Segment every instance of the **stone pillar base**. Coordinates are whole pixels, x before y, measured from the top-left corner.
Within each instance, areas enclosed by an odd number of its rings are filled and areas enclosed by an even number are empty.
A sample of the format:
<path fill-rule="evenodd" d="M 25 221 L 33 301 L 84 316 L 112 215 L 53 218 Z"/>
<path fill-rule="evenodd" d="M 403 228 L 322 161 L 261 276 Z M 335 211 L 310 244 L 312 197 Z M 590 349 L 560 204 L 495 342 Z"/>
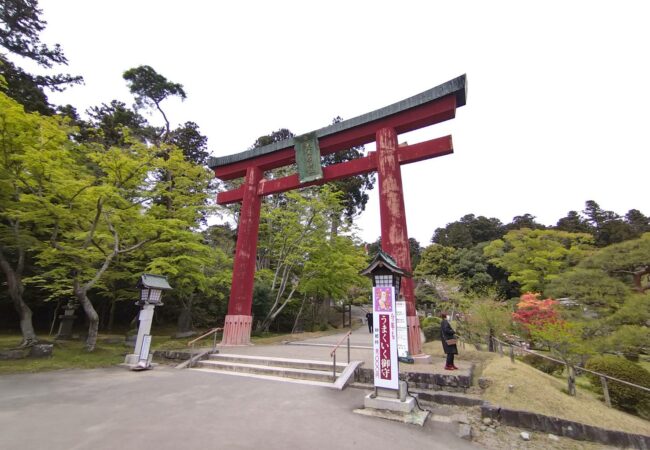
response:
<path fill-rule="evenodd" d="M 140 356 L 136 354 L 127 354 L 124 361 L 123 365 L 124 365 L 130 368 L 136 367 L 138 365 Z M 147 363 L 145 364 L 149 367 L 152 366 L 152 362 L 153 356 L 151 353 L 148 356 Z"/>
<path fill-rule="evenodd" d="M 405 401 L 401 401 L 399 398 L 395 398 L 380 396 L 374 396 L 374 394 L 367 394 L 364 399 L 364 407 L 392 411 L 400 413 L 410 413 L 415 408 L 415 397 L 407 397 Z"/>
<path fill-rule="evenodd" d="M 430 364 L 432 363 L 432 359 L 431 355 L 425 354 L 420 354 L 418 355 L 410 355 L 413 359 L 415 364 Z"/>
<path fill-rule="evenodd" d="M 221 340 L 221 345 L 226 346 L 242 346 L 251 345 L 250 341 L 250 337 L 252 325 L 252 316 L 240 315 L 227 315 L 225 318 L 225 322 L 222 342 Z"/>

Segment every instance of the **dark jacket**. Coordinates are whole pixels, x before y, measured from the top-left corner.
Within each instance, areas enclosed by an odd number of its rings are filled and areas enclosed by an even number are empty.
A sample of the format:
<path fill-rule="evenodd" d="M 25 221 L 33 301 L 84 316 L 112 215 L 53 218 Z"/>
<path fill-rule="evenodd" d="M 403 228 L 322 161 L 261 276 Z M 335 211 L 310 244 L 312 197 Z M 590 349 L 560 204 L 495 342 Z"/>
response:
<path fill-rule="evenodd" d="M 444 353 L 447 354 L 451 353 L 454 354 L 458 354 L 457 345 L 455 344 L 451 345 L 447 344 L 446 340 L 457 338 L 455 331 L 453 329 L 447 320 L 448 319 L 443 319 L 441 323 L 441 339 L 443 347 Z"/>

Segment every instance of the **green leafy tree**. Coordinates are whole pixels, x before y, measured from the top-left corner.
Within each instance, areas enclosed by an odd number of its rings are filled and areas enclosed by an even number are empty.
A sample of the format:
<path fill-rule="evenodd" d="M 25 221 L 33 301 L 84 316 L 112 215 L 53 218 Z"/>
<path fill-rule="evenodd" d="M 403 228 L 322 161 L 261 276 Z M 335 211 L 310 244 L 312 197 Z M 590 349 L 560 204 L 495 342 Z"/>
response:
<path fill-rule="evenodd" d="M 89 292 L 103 282 L 103 277 L 116 257 L 130 253 L 159 236 L 163 229 L 151 214 L 152 209 L 143 209 L 141 205 L 151 199 L 150 187 L 147 181 L 150 168 L 157 163 L 155 150 L 141 143 L 134 143 L 128 149 L 113 147 L 107 150 L 101 147 L 77 147 L 75 167 L 77 175 L 61 186 L 62 193 L 60 203 L 50 203 L 43 206 L 48 208 L 55 222 L 51 239 L 52 246 L 38 255 L 39 263 L 46 271 L 37 279 L 56 296 L 72 294 L 87 316 L 89 325 L 86 347 L 88 351 L 94 350 L 98 334 L 99 316 L 89 297 Z M 84 170 L 84 161 L 92 161 L 94 170 Z"/>
<path fill-rule="evenodd" d="M 643 294 L 634 294 L 627 297 L 620 307 L 612 314 L 606 317 L 603 322 L 609 329 L 614 329 L 619 326 L 624 325 L 650 326 L 650 293 L 647 292 Z"/>
<path fill-rule="evenodd" d="M 67 61 L 58 43 L 52 48 L 40 42 L 40 34 L 48 24 L 40 18 L 42 12 L 38 7 L 38 0 L 4 0 L 0 6 L 0 45 L 12 53 L 33 60 L 44 67 L 50 67 L 54 64 L 65 64 Z"/>
<path fill-rule="evenodd" d="M 200 165 L 206 165 L 208 160 L 209 154 L 207 150 L 207 137 L 201 134 L 199 127 L 196 123 L 189 121 L 172 131 L 170 138 L 171 143 L 175 145 L 182 150 L 186 159 Z"/>
<path fill-rule="evenodd" d="M 464 320 L 460 321 L 459 331 L 464 338 L 475 344 L 479 344 L 483 342 L 491 343 L 491 338 L 495 336 L 501 336 L 512 329 L 512 314 L 511 309 L 507 303 L 502 302 L 489 298 L 478 298 L 472 302 L 469 308 L 464 315 Z"/>
<path fill-rule="evenodd" d="M 484 254 L 483 249 L 488 243 L 482 243 L 470 248 L 462 248 L 456 249 L 433 244 L 423 250 L 421 263 L 415 272 L 416 277 L 431 275 L 445 279 L 455 279 L 460 285 L 461 291 L 468 294 L 484 297 L 488 294 L 495 291 L 500 298 L 511 298 L 511 294 L 518 295 L 518 288 L 507 281 L 507 275 L 500 269 L 492 264 Z"/>
<path fill-rule="evenodd" d="M 532 229 L 546 229 L 545 225 L 540 224 L 535 221 L 536 217 L 528 213 L 521 216 L 515 216 L 510 224 L 505 225 L 505 230 L 512 230 L 525 228 Z"/>
<path fill-rule="evenodd" d="M 650 218 L 646 216 L 636 209 L 632 209 L 627 212 L 624 218 L 629 225 L 634 236 L 635 237 L 640 237 L 643 233 L 650 232 Z"/>
<path fill-rule="evenodd" d="M 484 255 L 482 251 L 482 244 L 469 249 L 458 249 L 454 255 L 452 269 L 454 274 L 460 281 L 463 292 L 481 295 L 485 295 L 494 288 L 495 284 L 493 278 L 489 272 L 490 264 L 488 260 Z"/>
<path fill-rule="evenodd" d="M 595 253 L 584 261 L 580 266 L 589 269 L 599 269 L 614 277 L 618 277 L 631 283 L 633 289 L 639 293 L 643 293 L 650 289 L 650 233 L 646 233 L 639 238 L 627 241 L 608 246 Z"/>
<path fill-rule="evenodd" d="M 261 147 L 277 142 L 292 138 L 295 136 L 291 131 L 285 128 L 281 128 L 266 135 L 260 136 L 253 144 L 249 149 Z"/>
<path fill-rule="evenodd" d="M 136 111 L 131 110 L 121 101 L 114 100 L 107 104 L 103 103 L 99 106 L 91 107 L 87 112 L 90 119 L 90 126 L 86 125 L 81 131 L 85 131 L 82 136 L 81 141 L 88 141 L 99 142 L 107 148 L 113 146 L 122 147 L 127 146 L 132 139 L 135 139 L 142 142 L 151 141 L 157 134 L 156 130 L 148 124 L 145 118 Z M 77 124 L 84 126 L 77 119 Z"/>
<path fill-rule="evenodd" d="M 473 214 L 469 214 L 464 216 L 458 221 L 450 223 L 446 227 L 436 229 L 431 242 L 456 248 L 469 248 L 481 242 L 488 242 L 502 237 L 505 231 L 504 227 L 500 220 L 496 218 L 489 218 L 482 216 L 477 217 Z"/>
<path fill-rule="evenodd" d="M 43 115 L 52 115 L 54 111 L 43 88 L 45 82 L 37 76 L 28 73 L 7 59 L 2 55 L 0 55 L 0 74 L 6 82 L 2 88 L 8 96 L 20 102 L 28 112 L 37 112 Z"/>
<path fill-rule="evenodd" d="M 270 287 L 273 302 L 266 315 L 258 325 L 258 331 L 268 331 L 269 327 L 293 298 L 297 291 L 300 280 L 303 275 L 304 261 L 313 248 L 319 247 L 318 243 L 326 239 L 331 213 L 326 204 L 322 202 L 317 189 L 308 189 L 300 192 L 293 191 L 270 199 L 282 203 L 282 207 L 277 207 L 268 201 L 263 204 L 260 223 L 260 234 L 258 242 L 258 257 L 265 261 L 263 268 L 272 273 Z"/>
<path fill-rule="evenodd" d="M 167 137 L 171 133 L 170 123 L 161 105 L 163 101 L 173 96 L 177 96 L 184 100 L 186 98 L 186 94 L 181 84 L 172 82 L 168 80 L 164 76 L 157 73 L 152 67 L 146 65 L 142 65 L 135 68 L 130 69 L 124 72 L 123 77 L 126 80 L 131 93 L 135 96 L 136 104 L 137 108 L 150 107 L 157 109 L 162 116 L 165 123 L 165 128 Z"/>
<path fill-rule="evenodd" d="M 29 345 L 37 340 L 32 323 L 32 312 L 23 297 L 25 289 L 24 279 L 27 260 L 42 250 L 44 241 L 53 228 L 48 205 L 59 202 L 62 194 L 61 187 L 75 178 L 72 170 L 74 163 L 69 152 L 66 130 L 55 118 L 47 118 L 34 113 L 26 113 L 20 104 L 0 92 L 0 267 L 4 275 L 9 295 L 19 316 L 23 340 L 22 345 Z"/>
<path fill-rule="evenodd" d="M 557 230 L 575 233 L 588 233 L 592 234 L 594 230 L 592 226 L 584 219 L 581 216 L 577 211 L 572 210 L 568 212 L 566 216 L 558 220 L 557 224 L 555 228 Z"/>
<path fill-rule="evenodd" d="M 607 276 L 601 270 L 593 268 L 589 269 L 578 266 L 560 274 L 548 284 L 544 292 L 554 298 L 569 298 L 581 305 L 580 312 L 584 308 L 600 317 L 604 317 L 615 312 L 629 295 L 631 290 L 623 281 Z"/>
<path fill-rule="evenodd" d="M 366 173 L 328 183 L 334 190 L 342 193 L 341 200 L 344 207 L 343 214 L 344 218 L 349 222 L 357 215 L 364 211 L 369 198 L 367 192 L 373 189 L 375 180 L 374 174 Z M 364 146 L 357 146 L 349 149 L 323 156 L 322 161 L 322 166 L 328 166 L 353 160 L 363 156 L 365 151 Z M 333 119 L 333 124 L 340 123 L 343 119 L 338 116 Z M 338 220 L 333 220 L 333 231 L 335 232 L 338 225 Z"/>
<path fill-rule="evenodd" d="M 42 12 L 38 7 L 37 0 L 4 0 L 0 5 L 0 46 L 10 53 L 33 61 L 42 67 L 49 68 L 60 64 L 67 65 L 67 60 L 60 46 L 56 43 L 53 47 L 41 42 L 40 36 L 47 24 L 41 17 Z M 60 91 L 69 85 L 79 83 L 83 81 L 81 77 L 64 74 L 48 75 L 31 75 L 11 62 L 5 55 L 0 55 L 0 75 L 4 76 L 7 83 L 7 94 L 19 102 L 24 104 L 29 112 L 35 111 L 48 115 L 53 114 L 53 110 L 49 104 L 43 88 Z"/>
<path fill-rule="evenodd" d="M 258 249 L 258 257 L 263 263 L 257 275 L 268 279 L 270 304 L 265 315 L 258 324 L 258 331 L 267 331 L 271 325 L 299 293 L 314 295 L 318 294 L 322 299 L 328 299 L 332 296 L 341 297 L 346 295 L 348 288 L 360 280 L 357 272 L 363 268 L 364 262 L 361 251 L 350 245 L 345 236 L 331 236 L 331 217 L 341 212 L 340 193 L 334 192 L 328 185 L 320 188 L 310 188 L 298 192 L 292 191 L 280 196 L 274 196 L 272 200 L 281 203 L 281 207 L 267 201 L 262 208 Z M 321 313 L 326 318 L 326 312 Z"/>
<path fill-rule="evenodd" d="M 552 230 L 538 230 L 522 229 L 508 232 L 503 239 L 495 240 L 484 248 L 484 252 L 491 262 L 509 273 L 509 280 L 519 283 L 522 290 L 533 292 L 543 292 L 549 282 L 558 277 L 560 273 L 575 265 L 591 251 L 593 239 L 589 234 L 574 233 Z"/>
<path fill-rule="evenodd" d="M 622 325 L 614 330 L 604 341 L 601 345 L 602 349 L 609 352 L 614 352 L 625 355 L 633 359 L 638 360 L 638 355 L 650 347 L 650 328 L 646 326 L 630 325 Z"/>
<path fill-rule="evenodd" d="M 319 241 L 319 247 L 314 248 L 305 264 L 303 274 L 298 289 L 304 298 L 318 299 L 328 304 L 332 301 L 337 304 L 349 303 L 349 296 L 362 291 L 368 292 L 370 285 L 369 279 L 359 275 L 360 269 L 366 265 L 365 255 L 360 246 L 349 236 L 342 236 L 338 235 Z M 321 325 L 327 325 L 328 313 L 328 308 L 321 308 L 321 313 L 319 319 Z"/>
<path fill-rule="evenodd" d="M 451 276 L 455 273 L 453 271 L 454 257 L 456 250 L 452 247 L 450 247 L 434 244 L 425 248 L 422 253 L 420 263 L 414 274 L 419 276 L 428 275 L 432 275 L 440 277 L 446 277 Z"/>
<path fill-rule="evenodd" d="M 623 220 L 615 212 L 604 210 L 594 200 L 588 200 L 585 205 L 585 209 L 583 213 L 594 230 L 595 244 L 600 247 L 604 247 L 611 244 L 621 242 L 634 237 L 634 233 L 630 225 Z"/>
<path fill-rule="evenodd" d="M 222 302 L 225 295 L 224 283 L 230 271 L 228 267 L 232 260 L 219 247 L 207 245 L 202 233 L 195 230 L 205 210 L 206 198 L 209 194 L 208 186 L 212 177 L 207 169 L 186 159 L 183 150 L 173 146 L 164 152 L 167 156 L 160 164 L 160 169 L 169 174 L 174 183 L 172 189 L 164 182 L 157 183 L 162 201 L 150 209 L 159 222 L 168 224 L 167 228 L 156 241 L 147 248 L 146 256 L 150 261 L 147 266 L 148 270 L 168 276 L 173 289 L 169 296 L 180 305 L 178 324 L 178 333 L 189 333 L 193 326 L 194 312 L 197 306 Z"/>
<path fill-rule="evenodd" d="M 593 349 L 589 342 L 583 338 L 583 324 L 578 322 L 572 322 L 560 320 L 529 326 L 529 330 L 534 341 L 549 348 L 553 356 L 559 359 L 567 366 L 568 374 L 568 395 L 576 396 L 575 379 L 575 366 L 584 360 L 586 356 L 593 353 Z"/>

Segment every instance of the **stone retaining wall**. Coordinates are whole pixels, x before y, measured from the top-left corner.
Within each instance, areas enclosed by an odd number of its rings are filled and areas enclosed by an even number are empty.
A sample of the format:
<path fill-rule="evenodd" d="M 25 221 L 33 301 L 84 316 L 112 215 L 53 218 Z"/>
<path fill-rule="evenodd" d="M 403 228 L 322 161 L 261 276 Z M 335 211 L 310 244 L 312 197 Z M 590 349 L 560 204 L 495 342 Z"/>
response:
<path fill-rule="evenodd" d="M 170 350 L 157 350 L 153 352 L 153 357 L 156 358 L 172 360 L 186 360 L 190 359 L 191 355 L 191 351 L 177 350 L 178 351 Z"/>
<path fill-rule="evenodd" d="M 561 436 L 569 437 L 578 440 L 586 440 L 623 448 L 633 448 L 643 450 L 650 450 L 650 436 L 627 433 L 620 431 L 609 430 L 581 423 L 534 413 L 503 408 L 485 403 L 481 408 L 481 416 L 499 420 L 502 424 L 555 434 Z"/>
<path fill-rule="evenodd" d="M 440 392 L 417 392 L 418 399 L 423 401 L 449 405 L 468 407 L 479 406 L 483 406 L 484 402 L 481 398 L 472 397 L 462 394 L 450 392 L 438 391 Z"/>
<path fill-rule="evenodd" d="M 400 379 L 408 382 L 410 388 L 426 389 L 431 390 L 441 390 L 453 392 L 465 392 L 471 385 L 471 376 L 438 374 L 411 372 L 407 372 L 398 374 Z M 360 367 L 355 370 L 354 381 L 367 384 L 374 384 L 374 376 L 373 369 Z"/>
<path fill-rule="evenodd" d="M 53 344 L 36 344 L 29 347 L 16 349 L 4 350 L 0 350 L 0 360 L 12 360 L 28 358 L 48 358 L 52 356 L 53 352 Z"/>

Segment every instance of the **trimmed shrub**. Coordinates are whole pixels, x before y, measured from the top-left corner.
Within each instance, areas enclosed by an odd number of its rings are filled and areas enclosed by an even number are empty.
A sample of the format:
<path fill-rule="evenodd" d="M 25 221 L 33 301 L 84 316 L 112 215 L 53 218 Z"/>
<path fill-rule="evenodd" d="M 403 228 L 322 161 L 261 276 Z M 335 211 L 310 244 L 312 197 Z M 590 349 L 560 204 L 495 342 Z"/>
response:
<path fill-rule="evenodd" d="M 624 358 L 610 355 L 603 355 L 590 358 L 585 365 L 587 369 L 645 387 L 650 388 L 650 372 L 639 365 Z M 612 404 L 623 410 L 635 413 L 642 417 L 646 418 L 650 417 L 650 394 L 628 385 L 608 380 L 608 388 L 610 397 Z M 601 387 L 601 382 L 599 376 L 587 374 L 590 381 L 594 387 Z"/>
<path fill-rule="evenodd" d="M 558 374 L 559 376 L 563 371 L 566 365 L 553 361 L 549 360 L 538 355 L 528 353 L 522 357 L 522 361 L 543 372 L 547 374 L 552 375 Z"/>
<path fill-rule="evenodd" d="M 422 319 L 421 322 L 421 328 L 432 326 L 436 326 L 440 327 L 442 320 L 440 317 L 436 317 L 432 316 L 431 317 L 427 317 Z"/>
<path fill-rule="evenodd" d="M 440 340 L 441 334 L 441 330 L 440 326 L 430 325 L 432 326 L 427 326 L 422 328 L 422 330 L 424 334 L 427 341 L 429 341 Z"/>
<path fill-rule="evenodd" d="M 427 317 L 421 320 L 421 328 L 424 334 L 427 341 L 440 340 L 440 335 L 441 325 L 442 319 L 438 317 Z"/>

